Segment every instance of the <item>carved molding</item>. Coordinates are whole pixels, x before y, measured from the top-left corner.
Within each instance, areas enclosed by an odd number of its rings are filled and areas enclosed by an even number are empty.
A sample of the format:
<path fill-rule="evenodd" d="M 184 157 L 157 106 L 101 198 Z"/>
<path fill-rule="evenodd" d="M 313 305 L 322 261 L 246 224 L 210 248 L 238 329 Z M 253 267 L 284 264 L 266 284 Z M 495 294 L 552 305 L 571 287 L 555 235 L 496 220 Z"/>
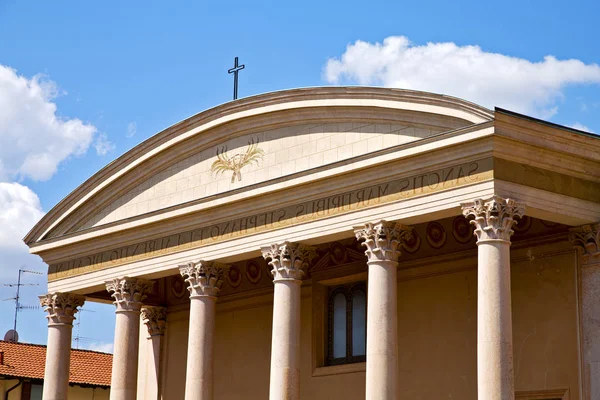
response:
<path fill-rule="evenodd" d="M 70 293 L 53 293 L 39 296 L 40 302 L 41 305 L 48 314 L 46 317 L 49 325 L 72 325 L 75 315 L 78 310 L 77 308 L 83 306 L 86 297 Z"/>
<path fill-rule="evenodd" d="M 383 220 L 377 223 L 366 223 L 365 225 L 354 227 L 354 232 L 356 237 L 367 249 L 365 252 L 369 262 L 376 261 L 393 261 L 397 262 L 401 253 L 399 249 L 404 242 L 413 237 L 413 228 L 394 222 L 388 222 Z"/>
<path fill-rule="evenodd" d="M 432 248 L 437 249 L 443 247 L 447 239 L 447 235 L 443 226 L 439 222 L 435 221 L 427 224 L 426 230 L 426 237 L 427 241 Z"/>
<path fill-rule="evenodd" d="M 155 336 L 160 336 L 164 335 L 166 328 L 166 307 L 145 307 L 141 309 L 141 315 L 143 323 L 147 326 L 149 338 Z"/>
<path fill-rule="evenodd" d="M 211 261 L 202 261 L 192 262 L 179 267 L 182 276 L 188 284 L 188 290 L 192 299 L 196 297 L 203 296 L 216 297 L 223 283 L 224 273 L 228 272 L 230 266 Z"/>
<path fill-rule="evenodd" d="M 249 260 L 246 264 L 245 269 L 245 273 L 248 280 L 250 282 L 253 284 L 257 284 L 260 280 L 262 276 L 262 269 L 258 263 L 254 260 Z"/>
<path fill-rule="evenodd" d="M 515 218 L 521 218 L 524 214 L 525 207 L 523 203 L 517 202 L 511 199 L 505 199 L 498 196 L 494 196 L 487 200 L 477 199 L 473 202 L 461 204 L 465 218 L 473 215 L 474 219 L 469 222 L 476 227 L 475 232 L 479 242 L 487 240 L 500 240 L 509 241 L 513 233 L 512 227 L 516 222 Z"/>
<path fill-rule="evenodd" d="M 358 261 L 365 261 L 365 256 L 364 251 L 358 251 L 349 246 L 345 246 L 339 242 L 334 242 L 329 245 L 329 250 L 324 254 L 313 264 L 311 266 L 308 272 L 311 274 L 327 269 L 330 267 Z"/>
<path fill-rule="evenodd" d="M 139 312 L 142 306 L 142 302 L 146 297 L 146 296 L 152 289 L 154 282 L 148 280 L 124 277 L 111 280 L 106 282 L 106 286 L 107 290 L 115 300 L 114 303 L 116 306 L 116 312 Z"/>
<path fill-rule="evenodd" d="M 242 281 L 242 274 L 239 267 L 236 265 L 231 265 L 226 275 L 227 281 L 229 285 L 233 288 L 235 288 L 239 287 Z"/>
<path fill-rule="evenodd" d="M 584 263 L 591 262 L 600 262 L 600 223 L 585 225 L 570 229 L 569 238 L 581 256 Z"/>
<path fill-rule="evenodd" d="M 288 242 L 287 241 L 280 244 L 273 244 L 269 247 L 262 248 L 262 254 L 265 259 L 272 268 L 271 272 L 275 282 L 279 280 L 301 280 L 304 274 L 304 270 L 309 264 L 312 259 L 316 257 L 316 250 L 314 247 L 301 244 Z"/>

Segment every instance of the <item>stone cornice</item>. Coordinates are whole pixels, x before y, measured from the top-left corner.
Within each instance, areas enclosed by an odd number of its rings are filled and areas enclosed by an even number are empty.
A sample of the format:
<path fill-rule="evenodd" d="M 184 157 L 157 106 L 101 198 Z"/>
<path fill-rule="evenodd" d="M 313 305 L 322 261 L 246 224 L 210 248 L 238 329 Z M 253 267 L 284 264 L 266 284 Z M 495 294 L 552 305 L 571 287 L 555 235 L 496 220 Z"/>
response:
<path fill-rule="evenodd" d="M 524 204 L 515 201 L 511 199 L 505 199 L 498 196 L 494 196 L 486 200 L 478 199 L 470 203 L 462 203 L 463 214 L 466 218 L 472 216 L 475 218 L 469 222 L 476 227 L 475 232 L 479 243 L 489 240 L 500 240 L 510 242 L 510 238 L 513 233 L 512 226 L 517 222 L 514 217 L 519 218 L 524 215 L 525 208 Z"/>
<path fill-rule="evenodd" d="M 53 293 L 40 296 L 39 295 L 40 303 L 44 309 L 48 313 L 47 317 L 49 325 L 72 325 L 75 315 L 78 310 L 77 308 L 83 306 L 85 300 L 84 296 L 77 295 L 70 293 Z"/>
<path fill-rule="evenodd" d="M 106 282 L 106 286 L 107 290 L 115 300 L 114 303 L 116 306 L 116 312 L 139 312 L 142 306 L 142 301 L 151 290 L 153 286 L 154 282 L 142 279 L 130 278 L 126 277 L 124 278 L 116 279 Z"/>
<path fill-rule="evenodd" d="M 141 315 L 143 323 L 145 324 L 148 330 L 149 338 L 155 336 L 160 336 L 164 335 L 166 328 L 166 323 L 167 313 L 165 307 L 145 307 L 141 309 Z"/>
<path fill-rule="evenodd" d="M 275 282 L 282 280 L 301 280 L 304 274 L 304 271 L 311 261 L 316 255 L 316 248 L 297 243 L 284 242 L 280 244 L 272 244 L 271 246 L 262 248 L 262 254 L 272 268 L 271 272 Z"/>
<path fill-rule="evenodd" d="M 600 262 L 600 223 L 585 225 L 570 229 L 569 239 L 578 251 L 584 263 L 593 263 Z"/>
<path fill-rule="evenodd" d="M 188 289 L 191 299 L 203 296 L 216 297 L 222 285 L 224 273 L 229 269 L 229 265 L 226 265 L 211 261 L 198 261 L 179 266 L 180 273 L 188 284 Z"/>
<path fill-rule="evenodd" d="M 400 246 L 411 234 L 413 228 L 394 222 L 381 221 L 376 223 L 367 223 L 361 226 L 354 227 L 355 236 L 358 240 L 362 241 L 362 245 L 367 248 L 365 252 L 369 262 L 382 261 L 390 261 L 397 262 L 401 254 L 400 250 Z"/>

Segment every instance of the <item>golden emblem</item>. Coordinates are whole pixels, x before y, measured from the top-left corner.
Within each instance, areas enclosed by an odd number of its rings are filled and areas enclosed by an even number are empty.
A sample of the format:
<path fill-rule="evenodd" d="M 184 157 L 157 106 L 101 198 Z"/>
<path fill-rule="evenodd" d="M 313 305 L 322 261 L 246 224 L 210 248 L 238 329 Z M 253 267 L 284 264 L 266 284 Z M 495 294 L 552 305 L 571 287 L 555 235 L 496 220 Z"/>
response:
<path fill-rule="evenodd" d="M 250 165 L 254 163 L 258 164 L 264 157 L 264 151 L 258 147 L 259 141 L 257 137 L 256 141 L 252 139 L 248 141 L 248 147 L 245 152 L 236 154 L 231 157 L 227 156 L 227 146 L 217 147 L 217 160 L 213 162 L 210 169 L 213 174 L 218 175 L 226 172 L 227 171 L 233 171 L 231 183 L 235 183 L 235 177 L 239 182 L 242 179 L 241 170 L 244 166 Z"/>

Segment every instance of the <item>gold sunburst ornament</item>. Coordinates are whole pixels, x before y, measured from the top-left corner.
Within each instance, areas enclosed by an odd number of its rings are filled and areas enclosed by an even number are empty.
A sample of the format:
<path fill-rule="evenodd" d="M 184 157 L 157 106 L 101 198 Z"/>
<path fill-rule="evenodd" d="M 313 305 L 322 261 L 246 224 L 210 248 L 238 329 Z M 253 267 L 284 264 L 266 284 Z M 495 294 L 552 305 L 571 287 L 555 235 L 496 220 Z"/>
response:
<path fill-rule="evenodd" d="M 264 151 L 258 147 L 259 141 L 257 137 L 256 141 L 252 139 L 248 141 L 248 146 L 245 152 L 236 154 L 231 157 L 227 156 L 227 146 L 217 147 L 217 160 L 212 163 L 210 171 L 217 176 L 228 171 L 232 171 L 231 183 L 235 182 L 236 176 L 238 181 L 242 180 L 241 169 L 245 166 L 253 164 L 258 164 L 264 157 Z"/>

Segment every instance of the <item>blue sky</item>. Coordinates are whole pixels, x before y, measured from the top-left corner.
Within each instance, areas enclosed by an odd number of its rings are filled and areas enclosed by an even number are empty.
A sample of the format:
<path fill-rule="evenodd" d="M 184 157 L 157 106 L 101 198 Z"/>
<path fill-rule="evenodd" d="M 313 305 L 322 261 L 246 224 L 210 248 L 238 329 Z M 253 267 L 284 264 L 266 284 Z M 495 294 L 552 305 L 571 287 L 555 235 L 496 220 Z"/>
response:
<path fill-rule="evenodd" d="M 306 1 L 286 5 L 282 2 L 112 2 L 64 1 L 60 3 L 0 0 L 0 242 L 0 282 L 14 282 L 19 266 L 44 270 L 38 258 L 28 255 L 19 240 L 33 223 L 78 185 L 116 157 L 157 132 L 189 116 L 232 99 L 232 77 L 226 73 L 236 55 L 247 66 L 240 74 L 240 97 L 287 88 L 333 84 L 366 84 L 405 87 L 457 95 L 490 107 L 495 105 L 600 133 L 600 51 L 599 2 L 506 1 L 501 3 L 473 1 L 454 2 Z M 83 346 L 110 350 L 114 326 L 112 306 L 87 304 L 79 329 Z M 42 343 L 47 339 L 42 311 L 24 311 L 20 316 L 19 330 L 23 340 Z M 36 295 L 45 292 L 44 279 L 26 278 L 42 286 L 24 288 L 23 304 L 36 304 Z M 0 302 L 0 335 L 12 326 L 11 302 Z M 0 287 L 0 299 L 13 297 L 13 288 Z"/>

